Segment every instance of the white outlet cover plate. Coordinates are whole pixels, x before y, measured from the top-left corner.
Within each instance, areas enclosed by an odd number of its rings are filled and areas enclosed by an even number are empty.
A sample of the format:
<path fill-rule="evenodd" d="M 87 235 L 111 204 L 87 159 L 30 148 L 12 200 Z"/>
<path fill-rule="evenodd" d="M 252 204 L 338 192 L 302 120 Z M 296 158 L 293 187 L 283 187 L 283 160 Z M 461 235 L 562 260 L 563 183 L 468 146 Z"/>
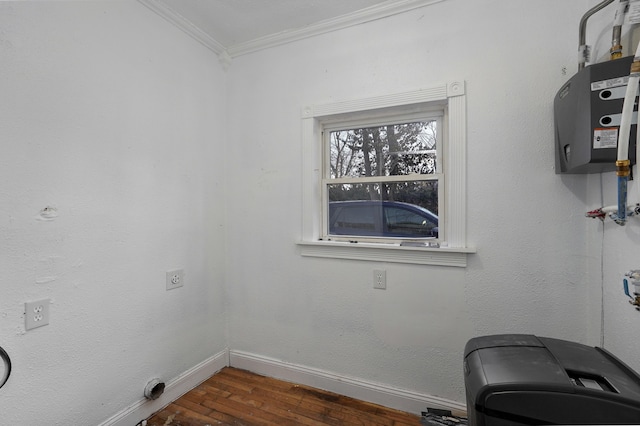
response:
<path fill-rule="evenodd" d="M 50 303 L 50 299 L 43 299 L 38 301 L 28 302 L 25 303 L 25 326 L 26 330 L 30 330 L 36 328 L 50 324 L 49 323 L 49 315 L 50 311 L 49 307 Z"/>
<path fill-rule="evenodd" d="M 374 289 L 380 289 L 385 290 L 386 288 L 386 271 L 384 270 L 374 270 L 373 278 L 374 280 Z"/>
<path fill-rule="evenodd" d="M 184 286 L 184 273 L 183 269 L 175 269 L 177 270 L 166 271 L 166 290 L 170 290 Z"/>

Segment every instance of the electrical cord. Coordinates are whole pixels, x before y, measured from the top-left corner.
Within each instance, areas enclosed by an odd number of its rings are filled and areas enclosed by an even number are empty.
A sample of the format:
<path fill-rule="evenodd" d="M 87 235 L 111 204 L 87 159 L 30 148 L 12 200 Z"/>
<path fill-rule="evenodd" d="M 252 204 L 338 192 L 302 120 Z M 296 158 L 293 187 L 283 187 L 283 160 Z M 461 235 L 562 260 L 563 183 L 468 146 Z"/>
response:
<path fill-rule="evenodd" d="M 0 377 L 0 389 L 6 383 L 8 379 L 11 372 L 11 363 L 10 358 L 6 351 L 1 347 L 0 348 L 0 357 L 5 365 L 4 371 L 0 371 L 0 372 L 4 374 Z"/>

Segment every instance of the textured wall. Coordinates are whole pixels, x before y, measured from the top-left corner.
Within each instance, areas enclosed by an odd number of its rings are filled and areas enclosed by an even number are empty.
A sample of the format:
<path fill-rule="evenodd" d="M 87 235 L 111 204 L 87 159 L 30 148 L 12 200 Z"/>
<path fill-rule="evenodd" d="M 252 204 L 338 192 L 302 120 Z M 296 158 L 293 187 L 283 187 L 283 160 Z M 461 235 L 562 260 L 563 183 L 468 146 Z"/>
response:
<path fill-rule="evenodd" d="M 12 357 L 14 370 L 7 384 L 0 391 L 1 425 L 95 425 L 142 398 L 144 386 L 151 377 L 171 379 L 225 348 L 223 312 L 223 210 L 218 207 L 223 196 L 222 180 L 225 79 L 215 55 L 136 2 L 0 2 L 0 258 L 0 344 Z M 51 325 L 24 332 L 24 301 L 51 298 Z M 185 268 L 185 287 L 165 292 L 165 270 Z M 45 221 L 40 212 L 46 208 L 55 209 L 57 217 Z"/>
<path fill-rule="evenodd" d="M 450 0 L 390 18 L 237 58 L 230 68 L 230 152 L 237 165 L 229 171 L 228 287 L 230 314 L 230 347 L 283 360 L 463 402 L 462 351 L 467 339 L 476 335 L 507 332 L 528 333 L 587 342 L 598 336 L 599 313 L 587 309 L 590 290 L 585 286 L 588 256 L 583 215 L 587 186 L 585 178 L 559 177 L 554 174 L 552 101 L 557 90 L 577 68 L 576 50 L 577 26 L 588 2 Z M 478 248 L 466 269 L 299 257 L 295 244 L 301 233 L 301 110 L 303 106 L 424 88 L 455 80 L 467 81 L 468 147 L 468 242 Z M 372 269 L 387 269 L 387 291 L 372 290 Z"/>
<path fill-rule="evenodd" d="M 600 336 L 600 267 L 601 236 L 597 223 L 584 220 L 585 206 L 599 200 L 599 179 L 581 176 L 556 176 L 553 170 L 552 100 L 558 88 L 576 71 L 576 41 L 579 18 L 594 1 L 575 1 L 450 0 L 409 13 L 237 58 L 225 76 L 213 54 L 135 2 L 0 2 L 0 238 L 1 293 L 0 304 L 0 343 L 14 359 L 14 374 L 0 393 L 1 420 L 11 425 L 96 424 L 140 399 L 145 382 L 156 375 L 169 380 L 225 347 L 225 303 L 229 311 L 228 347 L 463 402 L 462 349 L 468 337 L 488 333 L 525 332 L 595 344 Z M 308 258 L 300 258 L 296 245 L 301 229 L 300 109 L 305 105 L 431 87 L 454 79 L 467 81 L 468 119 L 468 241 L 479 249 L 465 269 Z M 605 231 L 606 346 L 633 364 L 638 348 L 619 324 L 632 323 L 637 315 L 618 294 L 619 273 L 635 266 L 636 225 Z M 51 299 L 51 325 L 25 333 L 23 302 L 46 297 Z M 171 292 L 164 291 L 164 271 L 184 266 L 187 286 Z M 372 269 L 387 269 L 388 290 L 372 290 Z M 44 221 L 40 212 L 54 207 L 57 217 Z"/>

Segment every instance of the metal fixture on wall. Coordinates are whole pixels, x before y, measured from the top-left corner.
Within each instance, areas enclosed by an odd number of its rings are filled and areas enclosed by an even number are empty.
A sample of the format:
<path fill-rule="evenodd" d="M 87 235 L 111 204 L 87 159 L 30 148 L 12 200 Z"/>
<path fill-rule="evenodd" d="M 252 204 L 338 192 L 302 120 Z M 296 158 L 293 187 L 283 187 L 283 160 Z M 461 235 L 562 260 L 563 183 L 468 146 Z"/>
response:
<path fill-rule="evenodd" d="M 633 166 L 640 158 L 640 128 L 638 114 L 635 107 L 640 79 L 640 43 L 634 56 L 622 57 L 622 24 L 640 24 L 640 0 L 619 0 L 613 21 L 610 54 L 610 60 L 585 66 L 590 60 L 590 49 L 586 42 L 586 22 L 592 15 L 614 2 L 606 0 L 599 3 L 584 14 L 580 22 L 579 35 L 579 71 L 558 92 L 554 101 L 556 173 L 599 173 L 616 170 L 617 178 L 617 205 L 606 206 L 587 212 L 586 216 L 603 220 L 609 218 L 619 225 L 625 225 L 629 217 L 640 215 L 640 203 L 628 203 L 627 189 L 629 180 L 633 179 Z M 639 190 L 638 194 L 640 198 L 640 184 L 636 184 Z"/>
<path fill-rule="evenodd" d="M 622 56 L 622 46 L 621 42 L 622 34 L 622 26 L 624 22 L 625 14 L 627 13 L 629 5 L 629 0 L 620 0 L 616 12 L 615 16 L 612 37 L 612 44 L 610 50 L 611 60 L 620 59 Z"/>
<path fill-rule="evenodd" d="M 625 123 L 621 123 L 621 118 L 630 119 L 628 115 L 623 117 L 622 112 L 629 71 L 633 58 L 629 56 L 622 58 L 622 45 L 621 38 L 623 22 L 635 23 L 637 11 L 631 12 L 630 0 L 619 0 L 613 21 L 610 54 L 612 60 L 586 65 L 590 60 L 589 55 L 590 48 L 586 43 L 586 23 L 590 16 L 614 1 L 606 0 L 590 10 L 581 19 L 579 33 L 579 71 L 564 84 L 558 92 L 554 100 L 556 173 L 598 173 L 616 170 L 618 140 L 621 136 Z M 623 139 L 632 147 L 636 146 L 635 115 L 629 125 L 634 126 L 630 138 Z M 631 150 L 630 163 L 635 164 L 635 150 Z M 640 3 L 634 0 L 634 11 Z"/>
<path fill-rule="evenodd" d="M 604 0 L 585 13 L 581 19 L 579 29 L 579 57 L 578 68 L 579 70 L 583 69 L 585 65 L 590 59 L 590 47 L 586 43 L 586 28 L 588 19 L 593 15 L 599 11 L 613 2 L 615 0 Z"/>

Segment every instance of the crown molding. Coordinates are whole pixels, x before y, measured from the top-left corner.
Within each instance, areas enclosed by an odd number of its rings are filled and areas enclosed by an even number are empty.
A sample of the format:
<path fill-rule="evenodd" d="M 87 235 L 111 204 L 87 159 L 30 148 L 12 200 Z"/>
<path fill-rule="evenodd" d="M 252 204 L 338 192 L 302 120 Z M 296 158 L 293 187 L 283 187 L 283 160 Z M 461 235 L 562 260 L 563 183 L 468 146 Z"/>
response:
<path fill-rule="evenodd" d="M 203 31 L 186 18 L 175 11 L 159 0 L 138 0 L 138 2 L 145 6 L 193 38 L 218 55 L 225 53 L 226 55 L 226 50 L 224 46 L 208 34 Z"/>
<path fill-rule="evenodd" d="M 419 8 L 446 1 L 447 0 L 390 0 L 385 2 L 354 12 L 323 21 L 301 28 L 285 31 L 228 47 L 228 53 L 233 58 L 268 48 L 280 45 L 327 33 L 406 12 Z"/>
<path fill-rule="evenodd" d="M 395 15 L 415 9 L 446 1 L 447 0 L 389 0 L 374 6 L 304 27 L 285 31 L 226 47 L 196 26 L 190 21 L 169 7 L 160 0 L 137 0 L 142 4 L 168 21 L 217 54 L 225 58 L 223 65 L 228 66 L 230 58 L 234 58 L 243 55 L 338 30 Z"/>

